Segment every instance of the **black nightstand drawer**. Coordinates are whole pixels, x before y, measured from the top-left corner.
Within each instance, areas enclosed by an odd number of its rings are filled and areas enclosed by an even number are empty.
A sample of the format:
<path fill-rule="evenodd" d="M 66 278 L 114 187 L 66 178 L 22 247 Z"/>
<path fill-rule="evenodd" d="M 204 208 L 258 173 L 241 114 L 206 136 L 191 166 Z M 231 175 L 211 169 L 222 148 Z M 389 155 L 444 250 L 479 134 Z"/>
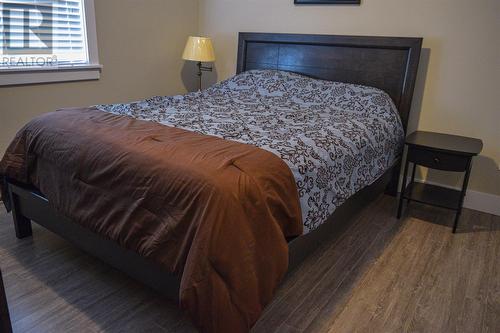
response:
<path fill-rule="evenodd" d="M 456 155 L 440 152 L 434 150 L 426 149 L 415 147 L 409 147 L 408 154 L 408 160 L 413 163 L 427 167 L 435 169 L 450 171 L 463 172 L 467 170 L 468 161 L 470 157 L 460 155 Z"/>

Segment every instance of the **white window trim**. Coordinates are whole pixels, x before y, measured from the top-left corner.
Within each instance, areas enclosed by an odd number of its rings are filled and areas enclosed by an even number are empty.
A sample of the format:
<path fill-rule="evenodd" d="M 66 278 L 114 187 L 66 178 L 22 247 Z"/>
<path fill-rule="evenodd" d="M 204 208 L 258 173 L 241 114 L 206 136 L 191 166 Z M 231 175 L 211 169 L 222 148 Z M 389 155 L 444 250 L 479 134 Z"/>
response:
<path fill-rule="evenodd" d="M 102 67 L 99 63 L 99 58 L 98 51 L 94 1 L 95 0 L 84 0 L 85 19 L 85 23 L 87 35 L 87 44 L 89 56 L 89 63 L 54 67 L 34 67 L 16 68 L 0 69 L 0 86 L 6 86 L 45 83 L 64 82 L 74 81 L 99 80 Z"/>

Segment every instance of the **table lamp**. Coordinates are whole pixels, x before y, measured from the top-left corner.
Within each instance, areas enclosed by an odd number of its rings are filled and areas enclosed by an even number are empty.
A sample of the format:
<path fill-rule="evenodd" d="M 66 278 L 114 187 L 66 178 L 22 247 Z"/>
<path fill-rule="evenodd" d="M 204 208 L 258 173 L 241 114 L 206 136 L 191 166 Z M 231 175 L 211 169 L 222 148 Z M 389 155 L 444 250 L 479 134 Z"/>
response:
<path fill-rule="evenodd" d="M 207 67 L 203 66 L 203 62 L 215 62 L 215 55 L 211 39 L 204 37 L 195 37 L 191 36 L 188 39 L 182 58 L 188 61 L 196 61 L 198 66 L 199 88 L 201 91 L 202 87 L 202 71 L 212 71 L 214 67 Z"/>

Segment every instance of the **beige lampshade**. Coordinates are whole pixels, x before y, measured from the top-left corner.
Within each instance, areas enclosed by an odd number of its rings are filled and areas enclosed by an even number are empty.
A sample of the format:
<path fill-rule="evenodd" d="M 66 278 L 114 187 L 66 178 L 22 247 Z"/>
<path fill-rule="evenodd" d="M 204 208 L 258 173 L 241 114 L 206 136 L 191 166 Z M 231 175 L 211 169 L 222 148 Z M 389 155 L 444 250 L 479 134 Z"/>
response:
<path fill-rule="evenodd" d="M 191 35 L 188 39 L 182 58 L 185 60 L 203 62 L 215 62 L 215 54 L 211 39 L 203 37 L 192 37 Z"/>

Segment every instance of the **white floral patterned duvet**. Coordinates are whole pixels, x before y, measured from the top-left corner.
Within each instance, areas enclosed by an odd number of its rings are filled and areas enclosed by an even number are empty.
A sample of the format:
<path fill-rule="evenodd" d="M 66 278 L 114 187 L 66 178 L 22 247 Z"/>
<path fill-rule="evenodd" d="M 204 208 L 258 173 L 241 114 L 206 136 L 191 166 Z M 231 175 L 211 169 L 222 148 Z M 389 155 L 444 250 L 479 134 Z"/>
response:
<path fill-rule="evenodd" d="M 402 149 L 404 131 L 397 110 L 389 96 L 379 89 L 356 85 L 318 80 L 287 72 L 266 70 L 256 70 L 243 73 L 203 91 L 180 96 L 166 97 L 156 97 L 128 104 L 101 105 L 96 107 L 103 111 L 181 128 L 257 146 L 275 154 L 285 161 L 294 174 L 300 197 L 305 233 L 318 227 L 340 205 L 353 194 L 377 180 L 397 159 Z"/>

